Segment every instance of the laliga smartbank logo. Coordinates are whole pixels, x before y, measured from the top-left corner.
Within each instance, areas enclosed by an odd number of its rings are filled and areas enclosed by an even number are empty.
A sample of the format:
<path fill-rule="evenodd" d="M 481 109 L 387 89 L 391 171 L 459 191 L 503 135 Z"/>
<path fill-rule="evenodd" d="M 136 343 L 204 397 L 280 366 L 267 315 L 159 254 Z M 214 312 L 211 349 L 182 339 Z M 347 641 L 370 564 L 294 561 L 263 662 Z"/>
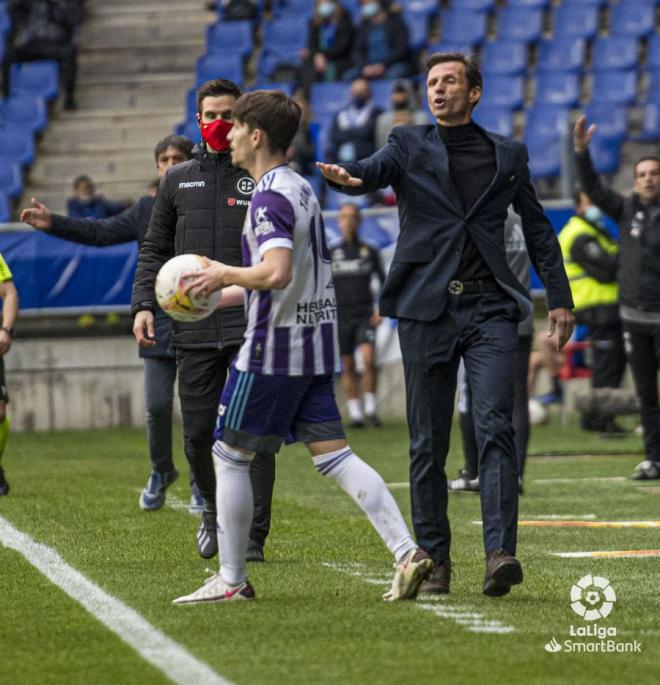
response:
<path fill-rule="evenodd" d="M 599 576 L 586 575 L 581 578 L 570 588 L 570 606 L 573 612 L 582 618 L 587 624 L 572 625 L 568 627 L 568 638 L 560 643 L 554 635 L 544 646 L 545 651 L 553 654 L 561 652 L 578 653 L 589 653 L 600 652 L 605 653 L 626 652 L 641 653 L 641 643 L 636 640 L 632 642 L 623 642 L 615 640 L 618 630 L 613 626 L 599 625 L 595 621 L 609 617 L 617 601 L 616 593 L 609 580 Z"/>

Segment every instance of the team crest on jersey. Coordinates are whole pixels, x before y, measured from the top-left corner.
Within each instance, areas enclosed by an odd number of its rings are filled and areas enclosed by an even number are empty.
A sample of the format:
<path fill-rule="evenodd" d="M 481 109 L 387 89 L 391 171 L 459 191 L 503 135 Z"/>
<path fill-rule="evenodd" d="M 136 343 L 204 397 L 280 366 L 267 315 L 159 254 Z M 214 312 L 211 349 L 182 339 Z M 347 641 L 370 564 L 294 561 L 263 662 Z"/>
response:
<path fill-rule="evenodd" d="M 249 177 L 241 177 L 237 183 L 237 188 L 239 192 L 245 195 L 252 195 L 256 187 L 256 185 L 253 179 Z"/>
<path fill-rule="evenodd" d="M 255 220 L 258 224 L 264 222 L 268 220 L 267 213 L 267 206 L 261 206 L 256 208 L 255 215 Z"/>

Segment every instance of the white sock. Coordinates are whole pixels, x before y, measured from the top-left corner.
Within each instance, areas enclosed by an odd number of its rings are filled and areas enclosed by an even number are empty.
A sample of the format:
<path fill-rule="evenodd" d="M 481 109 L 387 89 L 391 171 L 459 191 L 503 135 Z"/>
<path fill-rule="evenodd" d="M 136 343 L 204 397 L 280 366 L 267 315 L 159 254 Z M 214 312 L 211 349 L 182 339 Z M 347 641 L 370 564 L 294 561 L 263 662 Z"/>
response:
<path fill-rule="evenodd" d="M 359 399 L 347 399 L 347 407 L 350 419 L 353 421 L 359 421 L 363 420 L 363 416 L 361 407 Z"/>
<path fill-rule="evenodd" d="M 314 465 L 321 474 L 335 480 L 365 512 L 369 520 L 398 562 L 409 552 L 417 547 L 412 538 L 395 500 L 387 488 L 381 476 L 371 467 L 354 454 L 349 446 L 340 450 L 313 457 Z"/>
<path fill-rule="evenodd" d="M 375 393 L 364 393 L 363 397 L 365 414 L 368 416 L 372 416 L 376 414 L 376 397 Z"/>
<path fill-rule="evenodd" d="M 218 530 L 218 537 L 221 564 L 220 569 L 222 578 L 230 585 L 238 585 L 247 579 L 247 567 L 246 560 L 249 532 L 253 515 L 253 492 L 249 473 L 250 463 L 254 457 L 254 453 L 245 453 L 231 447 L 220 441 L 216 441 L 213 447 L 214 465 L 217 483 L 216 490 L 216 499 Z"/>

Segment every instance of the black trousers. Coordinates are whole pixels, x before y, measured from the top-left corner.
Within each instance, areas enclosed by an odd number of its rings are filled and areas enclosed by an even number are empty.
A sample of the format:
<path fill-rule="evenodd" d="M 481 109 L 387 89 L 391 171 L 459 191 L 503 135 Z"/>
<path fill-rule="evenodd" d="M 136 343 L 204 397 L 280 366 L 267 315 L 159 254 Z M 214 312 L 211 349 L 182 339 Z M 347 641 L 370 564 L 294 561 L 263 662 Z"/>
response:
<path fill-rule="evenodd" d="M 445 465 L 449 444 L 459 359 L 463 358 L 470 381 L 477 444 L 484 545 L 486 553 L 501 548 L 513 555 L 516 550 L 518 502 L 518 471 L 512 417 L 518 339 L 517 328 L 519 313 L 516 303 L 503 293 L 450 296 L 446 309 L 437 320 L 430 322 L 399 319 L 399 335 L 405 374 L 407 414 L 410 437 L 410 476 L 413 525 L 418 544 L 437 562 L 449 559 L 451 535 L 447 512 L 448 498 Z"/>
<path fill-rule="evenodd" d="M 45 43 L 38 45 L 31 45 L 20 48 L 6 48 L 2 64 L 3 93 L 6 98 L 10 91 L 9 76 L 11 64 L 15 62 L 25 62 L 39 60 L 54 60 L 58 61 L 66 99 L 72 100 L 74 94 L 77 71 L 77 49 L 74 43 L 58 45 L 58 44 Z"/>
<path fill-rule="evenodd" d="M 177 356 L 180 402 L 182 411 L 185 453 L 195 480 L 204 498 L 206 510 L 215 512 L 216 481 L 212 455 L 213 433 L 216 424 L 219 401 L 231 361 L 238 350 L 237 346 L 225 350 L 203 349 L 178 349 Z M 250 539 L 263 545 L 269 532 L 271 515 L 271 506 L 275 475 L 275 455 L 270 452 L 258 452 L 251 464 L 250 471 L 255 503 Z"/>
<path fill-rule="evenodd" d="M 660 463 L 660 416 L 658 386 L 658 371 L 660 367 L 660 325 L 650 325 L 625 322 L 625 339 L 636 390 L 641 406 L 640 411 L 641 421 L 644 433 L 645 450 L 647 459 Z"/>
<path fill-rule="evenodd" d="M 623 330 L 621 322 L 618 318 L 607 322 L 597 322 L 589 324 L 589 333 L 588 338 L 591 342 L 592 352 L 592 371 L 591 384 L 593 388 L 600 388 L 604 387 L 619 388 L 625 371 L 626 359 L 623 337 Z"/>

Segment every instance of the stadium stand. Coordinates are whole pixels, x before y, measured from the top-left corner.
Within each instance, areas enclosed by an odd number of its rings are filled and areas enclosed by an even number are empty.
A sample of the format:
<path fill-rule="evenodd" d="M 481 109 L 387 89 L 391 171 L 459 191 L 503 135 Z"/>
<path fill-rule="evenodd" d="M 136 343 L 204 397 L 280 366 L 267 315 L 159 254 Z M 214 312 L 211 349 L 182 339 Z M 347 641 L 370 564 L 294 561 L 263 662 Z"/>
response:
<path fill-rule="evenodd" d="M 571 36 L 561 36 L 557 35 L 550 39 L 542 39 L 538 45 L 537 62 L 537 72 L 554 72 L 559 71 L 575 73 L 581 73 L 585 59 L 586 49 L 586 43 L 584 39 Z"/>
<path fill-rule="evenodd" d="M 543 13 L 541 9 L 537 7 L 521 6 L 506 6 L 499 12 L 498 21 L 498 30 L 497 34 L 499 40 L 507 40 L 522 41 L 528 43 L 535 42 L 539 40 L 541 36 L 543 23 Z"/>

